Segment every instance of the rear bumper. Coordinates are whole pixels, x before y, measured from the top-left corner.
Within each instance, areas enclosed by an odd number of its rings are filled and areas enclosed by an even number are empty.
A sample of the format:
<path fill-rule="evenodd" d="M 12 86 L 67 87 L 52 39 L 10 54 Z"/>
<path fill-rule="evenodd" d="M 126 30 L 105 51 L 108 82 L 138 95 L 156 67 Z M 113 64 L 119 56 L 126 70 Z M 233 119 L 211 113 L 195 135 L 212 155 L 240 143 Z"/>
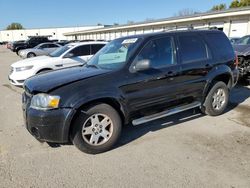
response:
<path fill-rule="evenodd" d="M 232 78 L 233 78 L 232 82 L 232 86 L 230 87 L 234 87 L 237 83 L 239 79 L 239 76 L 240 74 L 238 69 L 234 69 L 232 72 Z"/>

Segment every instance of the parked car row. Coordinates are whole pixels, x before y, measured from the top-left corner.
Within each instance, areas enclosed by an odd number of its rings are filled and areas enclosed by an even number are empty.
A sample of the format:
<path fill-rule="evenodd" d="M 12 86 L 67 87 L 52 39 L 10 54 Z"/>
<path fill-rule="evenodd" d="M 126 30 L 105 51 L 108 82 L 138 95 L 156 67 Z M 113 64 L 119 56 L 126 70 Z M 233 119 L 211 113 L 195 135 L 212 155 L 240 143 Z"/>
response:
<path fill-rule="evenodd" d="M 9 81 L 10 79 L 11 84 L 18 86 L 22 86 L 25 80 L 30 77 L 40 73 L 69 67 L 83 65 L 96 53 L 107 43 L 105 42 L 83 42 L 79 43 L 70 43 L 64 46 L 59 46 L 53 43 L 44 43 L 39 45 L 34 49 L 28 49 L 20 51 L 20 56 L 27 57 L 42 55 L 42 56 L 25 59 L 12 64 L 11 67 L 11 72 L 9 76 Z M 52 48 L 53 46 L 58 48 L 50 53 L 51 48 L 40 48 L 43 47 L 48 47 L 50 44 Z"/>
<path fill-rule="evenodd" d="M 52 43 L 48 42 L 46 43 L 42 43 L 38 45 L 33 48 L 23 49 L 24 50 L 19 50 L 18 55 L 23 58 L 29 58 L 37 56 L 46 55 L 47 55 L 51 53 L 60 47 L 62 46 L 56 43 Z"/>
<path fill-rule="evenodd" d="M 20 61 L 12 65 L 12 72 L 10 76 L 11 83 L 18 85 L 24 84 L 24 91 L 22 99 L 22 105 L 26 128 L 34 137 L 40 141 L 59 143 L 71 142 L 81 151 L 94 154 L 107 151 L 114 147 L 120 136 L 123 125 L 132 122 L 133 125 L 138 125 L 187 110 L 200 107 L 201 112 L 213 116 L 221 115 L 225 110 L 228 104 L 230 90 L 236 85 L 239 75 L 238 60 L 230 42 L 223 32 L 215 30 L 199 31 L 183 31 L 167 32 L 130 36 L 116 39 L 107 44 L 103 42 L 89 42 L 68 44 L 51 53 L 49 57 L 43 56 Z M 32 76 L 42 71 L 47 71 L 48 69 L 53 71 Z M 84 66 L 71 67 L 83 64 Z M 24 80 L 32 75 L 31 79 Z M 96 54 L 89 60 L 94 53 Z"/>

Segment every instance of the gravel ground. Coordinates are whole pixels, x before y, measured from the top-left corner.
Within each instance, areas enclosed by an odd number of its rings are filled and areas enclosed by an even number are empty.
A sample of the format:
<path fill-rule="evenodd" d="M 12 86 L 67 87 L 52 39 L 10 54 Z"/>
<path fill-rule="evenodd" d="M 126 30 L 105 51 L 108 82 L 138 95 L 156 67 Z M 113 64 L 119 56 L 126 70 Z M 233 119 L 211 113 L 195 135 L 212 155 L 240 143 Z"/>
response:
<path fill-rule="evenodd" d="M 10 64 L 19 59 L 16 55 L 3 47 L 0 47 L 0 152 L 0 187 L 70 187 L 187 187 L 250 187 L 250 87 L 239 86 L 232 91 L 228 112 L 219 117 L 204 116 L 193 110 L 153 122 L 135 127 L 129 125 L 123 129 L 122 137 L 117 147 L 111 151 L 97 155 L 90 155 L 79 152 L 73 145 L 67 145 L 50 147 L 46 143 L 42 144 L 36 141 L 24 128 L 21 107 L 21 97 L 22 89 L 10 85 L 7 78 L 9 71 Z"/>

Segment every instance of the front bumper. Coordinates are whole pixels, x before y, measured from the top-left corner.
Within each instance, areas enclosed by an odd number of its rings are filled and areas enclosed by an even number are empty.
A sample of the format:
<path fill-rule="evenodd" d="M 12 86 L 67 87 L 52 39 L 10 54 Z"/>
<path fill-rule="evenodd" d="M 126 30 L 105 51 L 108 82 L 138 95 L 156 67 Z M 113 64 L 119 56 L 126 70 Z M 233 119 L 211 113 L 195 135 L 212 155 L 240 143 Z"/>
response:
<path fill-rule="evenodd" d="M 15 71 L 11 72 L 9 76 L 8 77 L 9 80 L 12 85 L 19 86 L 23 86 L 25 80 L 29 78 L 34 75 L 34 71 L 32 69 L 30 70 L 17 72 Z"/>
<path fill-rule="evenodd" d="M 69 132 L 70 122 L 72 117 L 74 113 L 74 110 L 70 108 L 63 108 L 51 110 L 39 110 L 33 109 L 29 107 L 30 103 L 30 100 L 25 100 L 25 94 L 23 94 L 23 105 L 22 109 L 23 109 L 24 122 L 27 129 L 37 140 L 42 141 L 57 143 L 67 143 L 69 140 Z"/>

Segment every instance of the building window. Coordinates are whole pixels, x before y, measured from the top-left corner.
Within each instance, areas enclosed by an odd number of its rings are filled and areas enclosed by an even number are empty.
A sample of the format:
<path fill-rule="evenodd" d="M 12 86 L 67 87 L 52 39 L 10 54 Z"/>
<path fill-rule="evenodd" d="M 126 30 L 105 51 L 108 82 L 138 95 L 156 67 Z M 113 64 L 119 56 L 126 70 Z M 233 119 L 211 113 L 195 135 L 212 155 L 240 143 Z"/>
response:
<path fill-rule="evenodd" d="M 23 36 L 22 32 L 21 35 L 22 36 Z"/>
<path fill-rule="evenodd" d="M 55 32 L 53 32 L 53 35 L 55 35 Z"/>
<path fill-rule="evenodd" d="M 35 34 L 38 36 L 38 33 Z"/>
<path fill-rule="evenodd" d="M 9 36 L 9 34 L 6 35 Z"/>

